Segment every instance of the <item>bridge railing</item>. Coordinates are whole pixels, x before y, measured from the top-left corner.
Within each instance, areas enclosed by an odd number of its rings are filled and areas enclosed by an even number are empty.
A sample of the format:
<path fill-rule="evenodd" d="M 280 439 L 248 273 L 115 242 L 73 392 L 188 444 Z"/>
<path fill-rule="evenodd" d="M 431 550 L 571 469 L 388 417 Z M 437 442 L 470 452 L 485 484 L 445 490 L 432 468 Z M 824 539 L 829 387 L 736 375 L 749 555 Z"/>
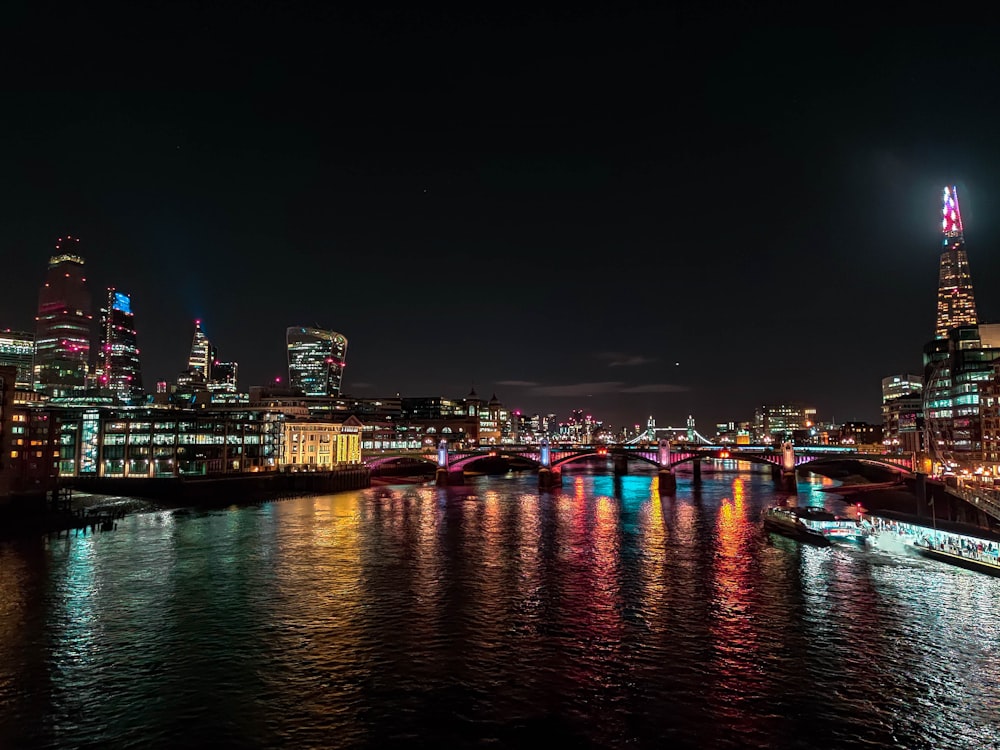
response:
<path fill-rule="evenodd" d="M 960 498 L 973 505 L 981 509 L 986 513 L 995 519 L 1000 520 L 1000 498 L 994 493 L 988 490 L 969 487 L 961 485 L 954 487 L 946 485 L 945 488 L 948 493 Z"/>

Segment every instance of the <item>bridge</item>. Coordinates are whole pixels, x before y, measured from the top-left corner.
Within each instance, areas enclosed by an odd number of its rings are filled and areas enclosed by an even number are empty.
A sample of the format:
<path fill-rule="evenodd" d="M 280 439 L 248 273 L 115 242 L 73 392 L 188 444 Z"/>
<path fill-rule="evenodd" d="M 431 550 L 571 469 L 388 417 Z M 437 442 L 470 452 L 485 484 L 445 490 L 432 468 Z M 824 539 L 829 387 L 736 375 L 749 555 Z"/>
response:
<path fill-rule="evenodd" d="M 642 462 L 658 467 L 661 493 L 672 494 L 676 488 L 674 469 L 683 464 L 691 464 L 694 484 L 700 483 L 700 463 L 709 460 L 745 461 L 771 465 L 774 477 L 786 491 L 795 492 L 795 468 L 810 464 L 848 459 L 868 463 L 911 476 L 916 468 L 914 454 L 869 454 L 817 446 L 796 447 L 787 442 L 779 446 L 727 446 L 696 444 L 674 444 L 663 438 L 653 445 L 617 444 L 573 445 L 550 445 L 546 439 L 536 445 L 479 447 L 467 449 L 452 449 L 443 438 L 435 448 L 373 453 L 363 456 L 363 462 L 373 469 L 404 460 L 419 460 L 436 467 L 436 482 L 441 486 L 463 484 L 464 471 L 478 461 L 492 457 L 518 458 L 538 467 L 540 488 L 545 489 L 561 485 L 562 468 L 571 463 L 603 458 L 612 461 L 615 475 L 627 474 L 629 461 Z"/>

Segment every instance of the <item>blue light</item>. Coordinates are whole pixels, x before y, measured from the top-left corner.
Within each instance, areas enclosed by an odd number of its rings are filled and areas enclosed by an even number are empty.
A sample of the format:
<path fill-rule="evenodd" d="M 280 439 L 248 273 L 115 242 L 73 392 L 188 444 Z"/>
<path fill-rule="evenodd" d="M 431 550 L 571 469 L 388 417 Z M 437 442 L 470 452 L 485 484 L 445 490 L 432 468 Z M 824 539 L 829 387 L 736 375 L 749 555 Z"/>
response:
<path fill-rule="evenodd" d="M 127 314 L 131 314 L 130 297 L 125 294 L 116 292 L 114 295 L 113 309 L 123 312 Z"/>

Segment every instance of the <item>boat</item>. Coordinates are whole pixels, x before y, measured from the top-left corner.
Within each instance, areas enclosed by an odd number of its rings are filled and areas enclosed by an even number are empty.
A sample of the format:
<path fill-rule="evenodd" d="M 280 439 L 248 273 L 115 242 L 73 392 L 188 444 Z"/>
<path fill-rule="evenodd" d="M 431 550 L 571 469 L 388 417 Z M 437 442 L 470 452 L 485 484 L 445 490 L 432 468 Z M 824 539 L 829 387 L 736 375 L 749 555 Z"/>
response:
<path fill-rule="evenodd" d="M 863 543 L 866 535 L 864 530 L 856 520 L 838 516 L 821 508 L 807 507 L 772 506 L 764 510 L 762 514 L 763 525 L 765 529 L 805 542 L 822 546 L 828 546 L 835 542 L 846 542 Z"/>
<path fill-rule="evenodd" d="M 912 546 L 921 556 L 967 569 L 988 574 L 995 577 L 1000 577 L 1000 566 L 997 562 L 997 558 L 968 551 L 964 554 L 956 549 L 950 549 L 942 545 L 935 546 L 927 541 L 914 542 Z"/>
<path fill-rule="evenodd" d="M 925 543 L 916 542 L 911 545 L 921 556 L 960 567 L 970 570 L 986 573 L 992 576 L 1000 577 L 1000 564 L 987 557 L 977 557 L 940 547 L 931 546 Z"/>
<path fill-rule="evenodd" d="M 1000 535 L 994 531 L 961 522 L 931 518 L 929 526 L 926 518 L 893 511 L 879 511 L 862 516 L 864 523 L 872 528 L 870 539 L 877 547 L 916 554 L 922 557 L 994 576 L 1000 578 Z"/>

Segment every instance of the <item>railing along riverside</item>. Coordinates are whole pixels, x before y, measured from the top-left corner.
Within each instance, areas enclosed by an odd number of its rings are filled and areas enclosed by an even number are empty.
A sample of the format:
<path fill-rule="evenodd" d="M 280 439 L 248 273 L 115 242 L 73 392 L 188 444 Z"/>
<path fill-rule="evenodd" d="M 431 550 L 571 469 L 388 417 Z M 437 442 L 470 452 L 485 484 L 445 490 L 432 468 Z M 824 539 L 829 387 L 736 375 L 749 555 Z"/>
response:
<path fill-rule="evenodd" d="M 986 513 L 996 519 L 1000 521 L 1000 499 L 995 495 L 986 490 L 973 489 L 963 486 L 954 487 L 946 485 L 945 488 L 947 492 L 964 500 L 980 508 Z"/>

